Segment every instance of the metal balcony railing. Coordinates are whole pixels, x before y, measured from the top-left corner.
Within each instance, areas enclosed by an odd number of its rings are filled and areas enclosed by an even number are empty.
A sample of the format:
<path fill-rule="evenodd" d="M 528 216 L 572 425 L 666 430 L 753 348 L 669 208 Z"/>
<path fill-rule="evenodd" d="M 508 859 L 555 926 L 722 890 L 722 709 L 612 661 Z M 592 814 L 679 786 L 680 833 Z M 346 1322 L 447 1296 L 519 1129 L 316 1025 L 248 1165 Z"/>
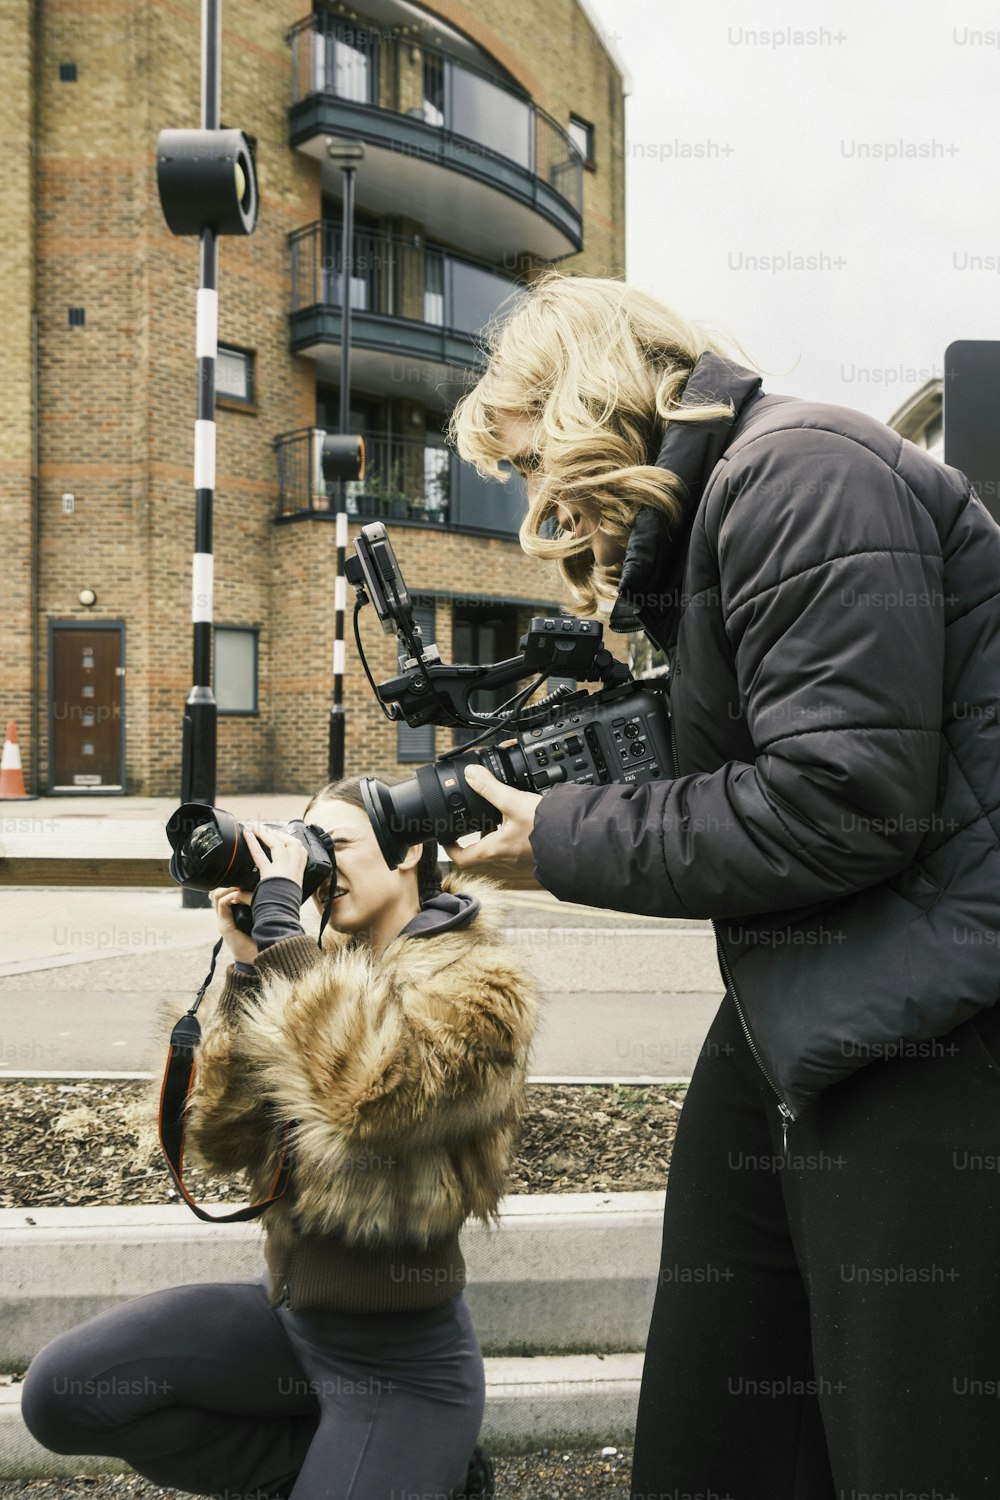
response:
<path fill-rule="evenodd" d="M 444 525 L 448 522 L 451 466 L 456 457 L 450 449 L 418 439 L 377 432 L 364 434 L 366 458 L 364 479 L 345 484 L 346 511 L 351 518 L 369 519 L 380 518 L 414 520 Z M 328 492 L 320 461 L 324 429 L 306 428 L 279 435 L 274 441 L 277 458 L 279 490 L 279 515 L 289 515 L 305 511 L 328 512 L 335 506 L 334 491 Z"/>
<path fill-rule="evenodd" d="M 583 158 L 566 132 L 552 117 L 509 83 L 413 35 L 406 37 L 362 17 L 347 19 L 321 9 L 294 25 L 287 36 L 292 50 L 293 106 L 314 95 L 322 95 L 409 117 L 440 130 L 461 144 L 470 157 L 479 154 L 512 160 L 546 184 L 580 214 L 583 200 Z"/>
<path fill-rule="evenodd" d="M 520 476 L 506 486 L 480 476 L 473 465 L 463 462 L 452 449 L 422 438 L 406 438 L 382 432 L 365 433 L 366 463 L 364 479 L 345 484 L 347 516 L 360 521 L 379 519 L 407 521 L 515 539 L 528 499 Z M 279 517 L 333 513 L 337 494 L 324 483 L 320 459 L 324 429 L 306 427 L 274 438 L 278 472 Z"/>
<path fill-rule="evenodd" d="M 410 319 L 474 338 L 505 303 L 512 308 L 520 289 L 519 284 L 483 265 L 427 244 L 420 236 L 403 236 L 359 228 L 353 235 L 352 262 L 349 268 L 352 310 Z M 290 233 L 292 313 L 320 305 L 343 306 L 342 230 L 338 221 L 322 219 Z"/>

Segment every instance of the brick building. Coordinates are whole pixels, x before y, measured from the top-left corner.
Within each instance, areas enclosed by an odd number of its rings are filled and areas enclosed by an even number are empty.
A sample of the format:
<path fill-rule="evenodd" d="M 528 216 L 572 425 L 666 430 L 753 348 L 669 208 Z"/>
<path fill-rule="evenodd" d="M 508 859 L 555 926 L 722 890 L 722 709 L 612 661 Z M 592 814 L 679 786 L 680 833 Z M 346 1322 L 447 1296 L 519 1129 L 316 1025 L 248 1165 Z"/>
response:
<path fill-rule="evenodd" d="M 366 151 L 356 175 L 352 302 L 351 427 L 364 433 L 370 456 L 365 478 L 347 488 L 352 537 L 367 518 L 386 519 L 425 633 L 446 660 L 485 661 L 513 654 L 528 617 L 564 600 L 554 571 L 524 557 L 515 539 L 524 497 L 514 485 L 486 485 L 442 443 L 447 414 L 477 364 L 476 332 L 548 263 L 595 275 L 624 275 L 623 74 L 581 0 L 442 0 L 432 9 L 397 0 L 370 0 L 363 13 L 327 2 L 306 15 L 303 0 L 223 0 L 222 124 L 242 127 L 254 140 L 261 214 L 253 237 L 219 239 L 218 454 L 214 522 L 218 792 L 307 791 L 325 778 L 334 622 L 335 516 L 316 468 L 317 434 L 337 428 L 343 278 L 340 257 L 342 173 L 326 152 L 329 140 L 361 140 Z M 199 124 L 200 8 L 198 1 L 8 0 L 0 44 L 0 107 L 8 192 L 0 256 L 6 304 L 2 428 L 2 513 L 7 582 L 0 719 L 16 717 L 29 790 L 176 796 L 179 790 L 182 710 L 192 683 L 191 558 L 194 543 L 193 444 L 197 371 L 194 348 L 198 240 L 170 235 L 156 195 L 155 146 L 159 130 Z M 450 749 L 453 732 L 394 727 L 380 714 L 357 658 L 347 619 L 347 772 L 395 772 Z M 366 608 L 360 626 L 376 681 L 396 671 L 395 645 Z"/>

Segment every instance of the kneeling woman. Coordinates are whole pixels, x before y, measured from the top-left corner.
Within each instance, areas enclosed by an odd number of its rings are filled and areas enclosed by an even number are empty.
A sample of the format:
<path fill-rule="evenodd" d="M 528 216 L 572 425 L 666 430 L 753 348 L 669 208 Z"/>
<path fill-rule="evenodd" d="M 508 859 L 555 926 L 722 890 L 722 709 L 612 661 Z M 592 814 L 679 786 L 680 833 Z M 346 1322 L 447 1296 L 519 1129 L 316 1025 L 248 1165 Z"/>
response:
<path fill-rule="evenodd" d="M 396 871 L 385 866 L 354 779 L 324 787 L 305 811 L 335 842 L 338 891 L 320 950 L 299 926 L 305 849 L 286 833 L 246 835 L 262 878 L 254 893 L 221 888 L 210 893 L 222 933 L 236 960 L 206 1021 L 187 1113 L 186 1151 L 219 1173 L 245 1169 L 257 1202 L 269 1195 L 285 1121 L 297 1120 L 290 1186 L 264 1214 L 267 1271 L 256 1282 L 186 1285 L 131 1300 L 57 1337 L 36 1356 L 24 1380 L 23 1419 L 39 1442 L 59 1453 L 117 1455 L 153 1482 L 205 1495 L 253 1496 L 255 1500 L 386 1500 L 392 1493 L 462 1494 L 484 1407 L 483 1360 L 463 1295 L 465 1272 L 458 1231 L 469 1215 L 495 1223 L 519 1116 L 538 1006 L 536 990 L 501 944 L 494 884 L 452 873 L 438 882 L 435 843 L 412 846 Z M 253 937 L 237 931 L 230 907 L 253 900 Z"/>

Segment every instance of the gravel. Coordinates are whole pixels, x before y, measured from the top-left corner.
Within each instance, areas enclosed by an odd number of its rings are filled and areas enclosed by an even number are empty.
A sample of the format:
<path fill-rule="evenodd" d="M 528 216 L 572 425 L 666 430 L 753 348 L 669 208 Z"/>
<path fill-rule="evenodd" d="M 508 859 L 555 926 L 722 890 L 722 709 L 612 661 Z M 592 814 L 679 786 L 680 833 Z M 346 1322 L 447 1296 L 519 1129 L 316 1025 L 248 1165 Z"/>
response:
<path fill-rule="evenodd" d="M 603 1500 L 629 1500 L 632 1448 L 623 1447 L 585 1450 L 547 1450 L 511 1457 L 493 1456 L 496 1478 L 496 1500 L 587 1500 L 598 1495 Z M 131 1473 L 125 1475 L 87 1476 L 57 1480 L 0 1480 L 0 1497 L 17 1496 L 19 1500 L 186 1500 L 187 1492 L 162 1488 Z"/>
<path fill-rule="evenodd" d="M 5 1165 L 0 1207 L 25 1208 L 50 1206 L 153 1205 L 179 1201 L 157 1141 L 155 1115 L 148 1082 L 95 1080 L 66 1083 L 48 1079 L 17 1079 L 0 1081 L 0 1152 Z M 664 1189 L 684 1085 L 534 1085 L 528 1085 L 528 1109 L 522 1125 L 521 1142 L 510 1173 L 510 1193 L 610 1192 Z M 197 1202 L 246 1202 L 246 1187 L 240 1176 L 214 1176 L 191 1165 L 185 1172 L 185 1182 Z"/>

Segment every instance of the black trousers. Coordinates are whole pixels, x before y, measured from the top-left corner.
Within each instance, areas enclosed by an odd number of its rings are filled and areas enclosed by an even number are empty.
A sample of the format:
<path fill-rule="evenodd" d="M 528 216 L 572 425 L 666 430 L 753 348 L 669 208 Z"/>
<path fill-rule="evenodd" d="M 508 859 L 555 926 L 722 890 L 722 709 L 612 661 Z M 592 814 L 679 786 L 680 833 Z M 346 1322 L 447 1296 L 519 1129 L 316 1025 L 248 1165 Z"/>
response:
<path fill-rule="evenodd" d="M 446 1500 L 464 1480 L 483 1412 L 485 1393 L 483 1360 L 467 1304 L 460 1292 L 439 1307 L 397 1314 L 299 1313 L 269 1306 L 266 1273 L 257 1282 L 188 1284 L 132 1299 L 62 1333 L 37 1353 L 26 1374 L 22 1394 L 22 1418 L 38 1442 L 59 1453 L 119 1456 L 153 1483 L 223 1500 L 388 1500 L 394 1496 Z"/>
<path fill-rule="evenodd" d="M 906 1044 L 829 1089 L 789 1127 L 785 1156 L 776 1099 L 750 1052 L 733 1002 L 727 994 L 709 1032 L 679 1120 L 666 1198 L 661 1264 L 640 1394 L 632 1485 L 632 1500 L 996 1500 L 1000 1495 L 1000 1014 L 991 1009 L 934 1041 Z"/>

